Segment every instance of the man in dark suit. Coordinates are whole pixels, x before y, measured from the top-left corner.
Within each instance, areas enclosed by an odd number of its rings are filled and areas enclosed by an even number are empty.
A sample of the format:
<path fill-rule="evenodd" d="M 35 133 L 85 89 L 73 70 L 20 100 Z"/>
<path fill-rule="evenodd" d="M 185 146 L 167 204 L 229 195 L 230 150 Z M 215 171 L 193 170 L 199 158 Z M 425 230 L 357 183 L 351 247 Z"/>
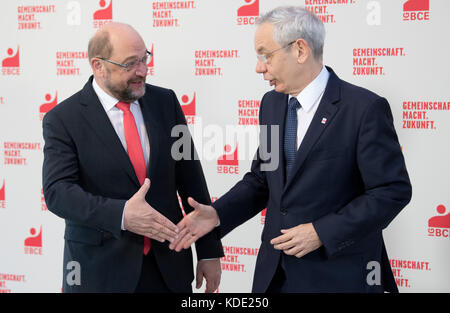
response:
<path fill-rule="evenodd" d="M 267 207 L 265 227 L 262 233 L 262 241 L 256 264 L 253 285 L 253 292 L 370 292 L 397 291 L 381 232 L 409 201 L 411 196 L 411 186 L 394 126 L 389 104 L 385 99 L 367 90 L 340 80 L 332 69 L 323 65 L 322 58 L 325 33 L 323 24 L 313 13 L 298 7 L 280 7 L 260 17 L 255 35 L 255 48 L 258 58 L 256 70 L 276 89 L 265 94 L 260 105 L 260 124 L 267 129 L 267 137 L 260 137 L 260 146 L 250 172 L 228 192 L 210 206 L 201 204 L 190 198 L 189 202 L 195 209 L 178 224 L 180 235 L 169 247 L 178 251 L 188 247 L 198 238 L 220 223 L 220 232 L 223 236 Z M 272 170 L 263 170 L 270 163 L 279 164 Z M 271 136 L 275 136 L 279 145 L 273 146 Z M 272 131 L 279 126 L 279 133 Z"/>
<path fill-rule="evenodd" d="M 147 64 L 151 56 L 139 34 L 130 25 L 111 23 L 98 31 L 89 42 L 88 53 L 93 75 L 81 90 L 61 103 L 45 115 L 43 122 L 43 133 L 45 141 L 43 172 L 43 186 L 46 203 L 50 211 L 66 220 L 65 234 L 63 292 L 192 292 L 193 268 L 192 251 L 177 253 L 168 248 L 168 241 L 173 241 L 177 234 L 176 222 L 180 221 L 183 215 L 177 197 L 178 191 L 186 213 L 192 210 L 186 200 L 188 196 L 198 197 L 207 203 L 210 199 L 200 162 L 194 157 L 195 151 L 192 140 L 188 140 L 192 153 L 188 158 L 177 160 L 171 154 L 172 143 L 179 138 L 171 137 L 172 127 L 188 127 L 175 93 L 171 90 L 146 84 Z M 219 258 L 223 255 L 220 239 L 214 230 L 197 243 L 197 289 L 201 286 L 204 277 L 207 281 L 206 292 L 212 292 L 218 287 L 221 273 Z M 73 272 L 78 268 L 73 264 L 78 264 L 79 273 Z"/>

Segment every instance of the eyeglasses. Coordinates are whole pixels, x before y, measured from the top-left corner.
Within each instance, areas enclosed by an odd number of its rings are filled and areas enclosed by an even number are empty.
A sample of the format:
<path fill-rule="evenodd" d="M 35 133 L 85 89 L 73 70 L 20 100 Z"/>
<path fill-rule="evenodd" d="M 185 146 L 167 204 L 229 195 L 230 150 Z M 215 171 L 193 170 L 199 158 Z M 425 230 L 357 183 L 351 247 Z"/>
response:
<path fill-rule="evenodd" d="M 151 52 L 147 50 L 146 49 L 146 53 L 144 57 L 140 59 L 136 59 L 124 64 L 116 62 L 113 61 L 105 58 L 100 57 L 98 58 L 102 60 L 121 67 L 125 69 L 127 72 L 131 71 L 135 69 L 139 66 L 140 63 L 147 65 L 147 63 L 151 62 L 153 56 Z"/>
<path fill-rule="evenodd" d="M 264 54 L 258 54 L 256 55 L 258 60 L 264 63 L 267 63 L 268 59 L 270 59 L 273 55 L 276 52 L 287 47 L 296 42 L 296 41 L 297 40 L 293 41 L 284 46 L 274 50 L 268 53 Z"/>

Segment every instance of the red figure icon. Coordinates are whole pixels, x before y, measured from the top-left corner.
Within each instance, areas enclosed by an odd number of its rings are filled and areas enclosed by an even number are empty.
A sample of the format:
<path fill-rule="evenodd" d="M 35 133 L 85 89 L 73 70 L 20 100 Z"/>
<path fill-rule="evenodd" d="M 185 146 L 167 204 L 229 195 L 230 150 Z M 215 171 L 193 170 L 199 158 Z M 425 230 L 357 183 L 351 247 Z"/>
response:
<path fill-rule="evenodd" d="M 226 165 L 237 166 L 238 164 L 238 146 L 236 146 L 235 152 L 231 153 L 231 146 L 227 144 L 226 146 L 225 144 L 224 151 L 228 154 L 225 154 L 218 158 L 218 160 L 217 164 L 220 165 Z"/>
<path fill-rule="evenodd" d="M 147 67 L 154 67 L 154 46 L 152 43 L 152 47 L 150 51 L 152 56 L 151 59 L 151 60 L 147 65 Z"/>
<path fill-rule="evenodd" d="M 5 180 L 3 180 L 3 184 L 1 189 L 0 190 L 0 201 L 5 201 Z"/>
<path fill-rule="evenodd" d="M 183 111 L 185 116 L 195 116 L 196 106 L 196 94 L 194 91 L 194 95 L 192 100 L 189 104 L 189 98 L 187 95 L 183 95 L 181 99 L 182 102 L 181 107 Z"/>
<path fill-rule="evenodd" d="M 441 204 L 442 205 L 438 205 L 436 209 L 439 215 L 433 217 L 429 219 L 428 224 L 429 227 L 444 228 L 450 228 L 450 213 L 444 215 L 446 212 L 446 208 L 445 206 Z"/>
<path fill-rule="evenodd" d="M 403 8 L 404 11 L 428 11 L 429 9 L 429 0 L 409 0 L 404 3 Z"/>
<path fill-rule="evenodd" d="M 25 243 L 24 241 L 25 246 L 38 247 L 42 247 L 42 225 L 40 228 L 40 231 L 38 235 L 36 235 L 36 230 L 35 228 L 31 228 L 30 231 L 30 233 L 32 236 L 25 239 Z"/>
<path fill-rule="evenodd" d="M 47 102 L 41 105 L 39 109 L 39 112 L 42 113 L 47 113 L 57 105 L 57 92 L 55 93 L 55 97 L 52 101 L 51 99 L 51 95 L 50 94 L 46 94 L 45 97 L 45 99 Z"/>
<path fill-rule="evenodd" d="M 99 3 L 100 7 L 104 8 L 99 10 L 98 9 L 95 13 L 94 11 L 93 18 L 95 20 L 112 20 L 112 0 L 111 0 L 109 5 L 110 6 L 106 7 L 106 2 L 105 0 L 101 0 Z"/>
<path fill-rule="evenodd" d="M 250 3 L 252 0 L 245 0 L 246 3 L 249 3 L 249 4 L 244 5 L 239 8 L 237 14 L 237 16 L 258 16 L 259 14 L 259 0 L 254 0 L 252 1 L 254 2 Z"/>
<path fill-rule="evenodd" d="M 7 54 L 10 56 L 2 60 L 2 67 L 19 67 L 19 48 L 18 46 L 16 54 L 13 56 L 14 51 L 12 50 L 14 49 L 10 48 L 7 50 Z"/>

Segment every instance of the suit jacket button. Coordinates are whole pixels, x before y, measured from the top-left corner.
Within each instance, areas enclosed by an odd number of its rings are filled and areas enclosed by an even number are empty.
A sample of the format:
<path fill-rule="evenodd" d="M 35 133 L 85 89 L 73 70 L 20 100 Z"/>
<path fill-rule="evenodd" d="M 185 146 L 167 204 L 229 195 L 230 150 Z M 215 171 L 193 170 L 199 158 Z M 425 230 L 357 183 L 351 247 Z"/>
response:
<path fill-rule="evenodd" d="M 287 213 L 287 209 L 285 208 L 281 208 L 280 210 L 282 215 L 286 215 Z"/>

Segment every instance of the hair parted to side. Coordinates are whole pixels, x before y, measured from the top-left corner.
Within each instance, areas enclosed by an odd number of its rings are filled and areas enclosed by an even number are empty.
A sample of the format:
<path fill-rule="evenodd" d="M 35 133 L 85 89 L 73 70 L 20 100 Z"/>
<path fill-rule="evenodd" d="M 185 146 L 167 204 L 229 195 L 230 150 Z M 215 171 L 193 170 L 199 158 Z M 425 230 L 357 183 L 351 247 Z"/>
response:
<path fill-rule="evenodd" d="M 106 31 L 101 31 L 93 36 L 90 40 L 88 46 L 88 55 L 89 61 L 94 57 L 102 57 L 107 59 L 110 58 L 113 52 L 113 48 L 110 39 L 109 33 Z"/>
<path fill-rule="evenodd" d="M 321 60 L 323 55 L 323 51 L 325 36 L 325 28 L 321 20 L 312 12 L 302 7 L 294 6 L 281 6 L 283 7 L 278 7 L 260 16 L 255 24 L 260 25 L 267 22 L 274 25 L 273 38 L 277 43 L 283 46 L 299 38 L 303 38 L 309 45 L 316 60 Z"/>

